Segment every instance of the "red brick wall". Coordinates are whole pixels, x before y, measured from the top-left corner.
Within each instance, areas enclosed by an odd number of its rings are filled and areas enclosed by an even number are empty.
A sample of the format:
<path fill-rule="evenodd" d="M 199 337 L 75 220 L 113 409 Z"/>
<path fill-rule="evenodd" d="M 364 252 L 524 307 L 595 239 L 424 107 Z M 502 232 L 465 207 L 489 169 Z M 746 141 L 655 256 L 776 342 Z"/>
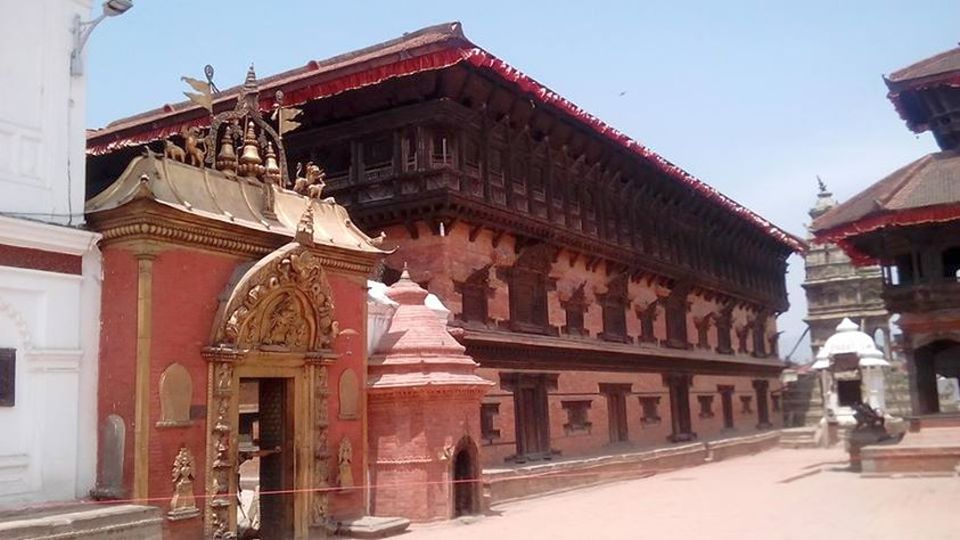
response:
<path fill-rule="evenodd" d="M 557 389 L 548 394 L 551 449 L 560 451 L 561 458 L 615 452 L 624 452 L 668 444 L 667 437 L 671 432 L 669 393 L 659 374 L 606 372 L 567 371 L 560 372 Z M 758 422 L 755 391 L 750 377 L 695 375 L 689 396 L 693 429 L 701 440 L 754 433 Z M 498 384 L 483 398 L 483 403 L 500 403 L 499 414 L 494 420 L 494 428 L 500 430 L 500 438 L 491 442 L 482 440 L 482 462 L 485 467 L 497 467 L 516 453 L 516 440 L 513 395 L 499 387 L 500 369 L 481 368 L 477 373 Z M 605 395 L 599 392 L 599 383 L 632 383 L 632 392 L 626 399 L 629 444 L 610 444 L 607 401 Z M 563 425 L 567 422 L 567 413 L 562 407 L 563 400 L 592 400 L 589 412 L 590 430 L 565 433 Z M 720 396 L 717 391 L 717 385 L 735 385 L 734 408 L 734 430 L 724 431 Z M 641 396 L 660 396 L 659 424 L 645 426 L 642 422 Z M 697 395 L 713 395 L 713 418 L 700 418 Z M 742 413 L 739 395 L 752 395 L 752 413 Z M 772 410 L 770 401 L 770 419 L 774 427 L 782 427 L 782 415 Z M 780 384 L 776 378 L 769 378 L 770 391 L 778 390 Z"/>
<path fill-rule="evenodd" d="M 465 434 L 475 441 L 479 441 L 479 398 L 461 397 L 426 392 L 417 397 L 401 397 L 382 395 L 370 398 L 369 423 L 371 482 L 374 486 L 372 511 L 374 515 L 406 517 L 415 521 L 427 521 L 452 518 L 452 459 L 444 455 L 444 450 L 453 449 Z"/>
<path fill-rule="evenodd" d="M 495 266 L 510 266 L 516 261 L 515 240 L 511 235 L 503 235 L 494 248 L 495 233 L 488 229 L 481 230 L 472 243 L 469 238 L 471 224 L 459 223 L 449 229 L 443 237 L 432 233 L 423 223 L 418 223 L 418 238 L 412 239 L 406 227 L 398 226 L 386 229 L 388 247 L 400 247 L 397 251 L 387 259 L 387 264 L 398 270 L 407 262 L 413 279 L 418 282 L 428 282 L 427 289 L 439 296 L 454 314 L 461 313 L 462 307 L 460 295 L 454 291 L 454 281 L 463 281 L 474 271 L 492 262 Z M 566 299 L 581 283 L 586 282 L 585 293 L 589 307 L 584 318 L 584 324 L 593 337 L 603 331 L 602 312 L 596 301 L 596 294 L 605 292 L 609 277 L 603 264 L 591 271 L 586 266 L 588 257 L 563 249 L 552 267 L 550 276 L 557 279 L 556 290 L 548 294 L 549 323 L 559 328 L 565 324 L 565 313 L 560 302 Z M 634 312 L 634 308 L 657 299 L 657 290 L 646 280 L 629 284 L 629 295 L 632 302 L 626 317 L 628 334 L 635 338 L 641 334 L 641 322 Z M 498 279 L 495 271 L 491 271 L 490 286 L 496 290 L 489 302 L 489 316 L 494 323 L 509 319 L 509 290 L 507 284 Z M 691 295 L 688 299 L 691 305 L 687 318 L 688 341 L 695 346 L 698 341 L 694 318 L 719 310 L 717 302 L 698 295 Z M 753 314 L 739 305 L 733 311 L 733 328 L 745 325 Z M 659 306 L 654 328 L 656 338 L 661 340 L 666 338 L 665 314 Z M 716 328 L 712 325 L 708 334 L 711 350 L 718 345 Z M 767 333 L 776 332 L 776 322 L 768 323 Z M 736 332 L 731 332 L 732 346 L 737 349 Z M 753 353 L 753 340 L 748 338 L 747 347 L 749 353 Z"/>
<path fill-rule="evenodd" d="M 98 416 L 101 427 L 109 415 L 116 414 L 123 419 L 126 429 L 124 452 L 123 486 L 127 495 L 131 493 L 133 479 L 134 401 L 137 326 L 136 326 L 138 274 L 137 261 L 130 252 L 119 248 L 109 247 L 102 251 L 102 266 L 103 272 L 98 395 Z M 98 445 L 98 468 L 102 466 L 102 445 Z"/>

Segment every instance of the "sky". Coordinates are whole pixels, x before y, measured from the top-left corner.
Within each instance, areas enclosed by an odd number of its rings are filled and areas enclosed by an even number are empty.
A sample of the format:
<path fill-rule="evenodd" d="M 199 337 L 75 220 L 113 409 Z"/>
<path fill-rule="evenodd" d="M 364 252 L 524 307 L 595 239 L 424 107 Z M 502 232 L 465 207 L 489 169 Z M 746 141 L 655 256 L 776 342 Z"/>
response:
<path fill-rule="evenodd" d="M 887 99 L 883 75 L 957 45 L 960 1 L 819 1 L 789 2 L 737 1 L 527 2 L 390 2 L 136 0 L 132 10 L 99 26 L 88 43 L 88 128 L 102 127 L 112 120 L 183 99 L 182 74 L 202 79 L 204 64 L 214 65 L 216 81 L 222 89 L 240 83 L 250 63 L 264 76 L 387 40 L 429 25 L 457 20 L 474 43 L 514 66 L 791 233 L 805 237 L 809 209 L 816 200 L 818 174 L 841 202 L 895 169 L 937 149 L 929 133 L 916 135 L 907 129 Z M 779 317 L 781 354 L 787 355 L 804 331 L 803 263 L 793 255 L 787 276 L 790 310 Z M 802 362 L 811 355 L 805 342 L 791 359 Z"/>

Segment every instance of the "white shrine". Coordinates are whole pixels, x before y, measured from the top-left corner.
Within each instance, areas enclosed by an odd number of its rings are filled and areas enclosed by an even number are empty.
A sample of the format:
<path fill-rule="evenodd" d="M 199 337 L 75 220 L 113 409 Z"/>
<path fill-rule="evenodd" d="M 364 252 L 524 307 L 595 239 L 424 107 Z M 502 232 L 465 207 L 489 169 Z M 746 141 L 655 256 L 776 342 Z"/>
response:
<path fill-rule="evenodd" d="M 885 415 L 886 410 L 884 369 L 890 365 L 871 337 L 859 329 L 858 325 L 846 317 L 836 328 L 836 333 L 829 337 L 819 351 L 812 368 L 820 372 L 824 401 L 824 409 L 827 422 L 835 422 L 842 428 L 851 427 L 856 424 L 854 417 L 854 405 L 865 402 L 880 415 Z"/>

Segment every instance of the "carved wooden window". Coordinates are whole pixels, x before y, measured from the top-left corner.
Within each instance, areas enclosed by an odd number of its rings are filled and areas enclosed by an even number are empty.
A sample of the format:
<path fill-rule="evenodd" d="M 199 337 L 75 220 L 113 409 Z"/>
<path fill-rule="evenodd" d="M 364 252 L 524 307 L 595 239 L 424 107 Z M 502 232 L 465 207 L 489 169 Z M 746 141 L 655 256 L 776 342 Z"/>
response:
<path fill-rule="evenodd" d="M 711 322 L 711 317 L 708 315 L 701 318 L 694 319 L 694 323 L 697 331 L 697 347 L 701 349 L 709 349 L 709 330 Z"/>
<path fill-rule="evenodd" d="M 536 198 L 538 195 L 541 200 L 544 193 L 546 178 L 545 169 L 538 165 L 533 165 L 530 170 L 529 184 L 531 192 Z"/>
<path fill-rule="evenodd" d="M 495 419 L 499 414 L 500 403 L 483 403 L 481 406 L 481 437 L 489 443 L 500 438 L 501 434 L 499 429 L 495 429 Z"/>
<path fill-rule="evenodd" d="M 746 414 L 750 414 L 753 412 L 752 407 L 752 396 L 744 395 L 740 396 L 741 406 L 741 413 Z"/>
<path fill-rule="evenodd" d="M 511 330 L 536 333 L 555 333 L 555 329 L 551 329 L 549 325 L 548 300 L 548 290 L 555 288 L 555 281 L 548 276 L 555 252 L 554 248 L 541 244 L 525 248 L 512 267 L 498 269 L 498 276 L 508 283 L 510 307 L 510 319 L 509 326 Z"/>
<path fill-rule="evenodd" d="M 710 395 L 701 395 L 696 397 L 700 406 L 699 415 L 700 418 L 713 418 L 714 414 L 712 408 L 714 396 Z"/>
<path fill-rule="evenodd" d="M 479 175 L 480 163 L 480 145 L 475 139 L 467 138 L 464 143 L 464 162 L 466 172 L 473 175 Z"/>
<path fill-rule="evenodd" d="M 567 421 L 563 426 L 565 434 L 569 434 L 579 432 L 585 432 L 589 433 L 593 425 L 589 420 L 589 410 L 591 407 L 591 400 L 563 400 L 561 404 L 567 416 Z"/>
<path fill-rule="evenodd" d="M 402 169 L 406 172 L 414 171 L 418 170 L 418 143 L 417 130 L 412 128 L 404 131 L 401 140 L 401 149 Z"/>
<path fill-rule="evenodd" d="M 661 420 L 659 413 L 660 396 L 639 396 L 639 402 L 642 410 L 641 425 L 654 425 L 659 424 Z"/>
<path fill-rule="evenodd" d="M 628 342 L 633 340 L 627 335 L 626 320 L 626 311 L 629 305 L 628 290 L 627 292 L 628 280 L 626 274 L 622 274 L 611 279 L 608 284 L 608 289 L 606 293 L 598 294 L 597 298 L 602 308 L 603 332 L 599 337 L 607 341 Z"/>
<path fill-rule="evenodd" d="M 344 143 L 319 150 L 316 156 L 316 164 L 324 168 L 326 174 L 325 181 L 329 187 L 337 187 L 337 184 L 347 180 L 349 176 L 352 160 L 350 143 Z"/>
<path fill-rule="evenodd" d="M 15 406 L 16 366 L 16 349 L 10 348 L 2 348 L 0 351 L 0 407 L 11 407 Z"/>
<path fill-rule="evenodd" d="M 392 173 L 393 167 L 393 138 L 384 136 L 365 142 L 363 150 L 364 171 L 365 177 L 369 180 L 376 180 Z"/>
<path fill-rule="evenodd" d="M 471 274 L 465 282 L 455 282 L 455 291 L 461 294 L 462 301 L 461 320 L 465 322 L 475 322 L 484 324 L 488 323 L 488 299 L 491 292 L 489 285 L 489 264 Z"/>
<path fill-rule="evenodd" d="M 656 343 L 657 339 L 655 335 L 654 325 L 657 317 L 659 301 L 655 300 L 645 306 L 637 308 L 637 315 L 640 320 L 641 326 L 641 330 L 640 341 L 644 343 Z"/>
<path fill-rule="evenodd" d="M 454 146 L 453 139 L 448 132 L 440 130 L 441 131 L 435 131 L 431 140 L 431 160 L 432 166 L 453 166 Z"/>
<path fill-rule="evenodd" d="M 491 183 L 498 186 L 504 186 L 504 177 L 503 154 L 501 150 L 496 148 L 489 148 L 487 156 L 487 167 L 488 173 Z"/>
<path fill-rule="evenodd" d="M 729 306 L 722 309 L 716 319 L 717 345 L 716 351 L 721 354 L 732 354 L 733 352 L 731 337 L 732 325 L 732 307 Z"/>
<path fill-rule="evenodd" d="M 738 342 L 737 352 L 743 354 L 748 353 L 747 342 L 749 335 L 750 328 L 747 326 L 739 326 L 736 330 L 736 334 Z"/>
<path fill-rule="evenodd" d="M 766 316 L 762 314 L 758 314 L 753 324 L 753 356 L 758 357 L 767 357 L 766 344 L 766 334 L 765 330 L 766 324 Z"/>
<path fill-rule="evenodd" d="M 590 332 L 585 328 L 584 321 L 584 316 L 587 309 L 587 305 L 585 295 L 585 288 L 586 282 L 582 282 L 573 292 L 568 300 L 561 302 L 561 306 L 565 309 L 566 323 L 562 330 L 565 335 L 588 336 Z"/>
<path fill-rule="evenodd" d="M 667 337 L 664 344 L 669 347 L 676 348 L 689 348 L 690 346 L 687 337 L 687 312 L 689 308 L 689 304 L 687 300 L 688 287 L 680 285 L 673 289 L 670 294 L 664 301 L 664 305 Z"/>

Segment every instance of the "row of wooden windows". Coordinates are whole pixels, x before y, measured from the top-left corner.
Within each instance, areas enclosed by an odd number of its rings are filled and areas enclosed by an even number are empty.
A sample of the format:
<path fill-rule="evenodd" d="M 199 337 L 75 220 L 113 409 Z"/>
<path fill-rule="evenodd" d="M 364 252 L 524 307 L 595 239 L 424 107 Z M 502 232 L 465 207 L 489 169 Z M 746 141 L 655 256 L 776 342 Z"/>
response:
<path fill-rule="evenodd" d="M 546 404 L 548 389 L 542 385 L 534 383 L 514 389 L 514 398 L 518 451 L 518 457 L 527 457 L 531 454 L 541 455 L 550 451 L 541 445 L 548 440 L 549 408 Z M 600 383 L 600 392 L 606 400 L 609 424 L 608 429 L 610 442 L 624 442 L 629 440 L 626 401 L 631 392 L 629 384 L 606 384 Z M 561 400 L 561 407 L 567 417 L 563 427 L 565 435 L 591 432 L 593 425 L 589 417 L 593 402 L 591 398 Z M 768 396 L 773 402 L 773 411 L 780 411 L 779 395 L 768 395 L 766 380 L 754 381 L 757 403 L 758 427 L 769 427 Z M 495 428 L 495 419 L 500 413 L 500 403 L 483 403 L 481 407 L 481 437 L 489 444 L 501 438 L 501 431 Z M 642 427 L 661 423 L 660 408 L 661 396 L 639 395 L 638 398 L 642 413 L 640 421 Z M 733 399 L 735 387 L 721 385 L 717 388 L 721 399 L 724 427 L 730 429 L 734 427 Z M 699 417 L 703 419 L 713 418 L 714 394 L 700 394 L 696 396 L 699 407 Z M 741 414 L 753 414 L 754 395 L 740 395 Z M 682 419 L 674 418 L 674 435 L 690 432 L 690 418 Z M 689 394 L 674 396 L 674 386 L 686 387 L 690 378 L 682 378 L 675 384 L 671 382 L 671 399 L 689 399 Z M 689 407 L 680 407 L 675 403 L 671 403 L 672 414 L 689 415 Z"/>

